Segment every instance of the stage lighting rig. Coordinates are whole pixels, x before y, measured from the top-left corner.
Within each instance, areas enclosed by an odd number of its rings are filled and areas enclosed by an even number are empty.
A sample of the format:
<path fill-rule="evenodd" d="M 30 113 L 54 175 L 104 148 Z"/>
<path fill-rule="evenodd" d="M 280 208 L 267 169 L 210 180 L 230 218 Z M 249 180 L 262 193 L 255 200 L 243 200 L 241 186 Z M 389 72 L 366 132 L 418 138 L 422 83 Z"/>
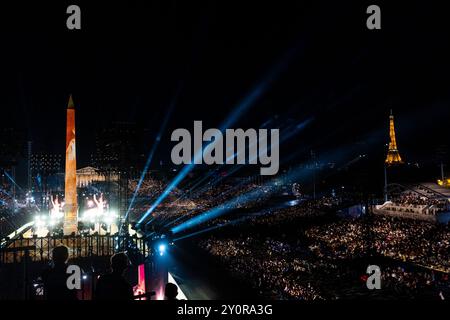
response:
<path fill-rule="evenodd" d="M 167 255 L 165 254 L 169 251 L 170 247 L 174 245 L 173 239 L 171 233 L 157 234 L 156 233 L 151 235 L 147 238 L 149 244 L 154 250 L 154 254 L 161 257 Z"/>

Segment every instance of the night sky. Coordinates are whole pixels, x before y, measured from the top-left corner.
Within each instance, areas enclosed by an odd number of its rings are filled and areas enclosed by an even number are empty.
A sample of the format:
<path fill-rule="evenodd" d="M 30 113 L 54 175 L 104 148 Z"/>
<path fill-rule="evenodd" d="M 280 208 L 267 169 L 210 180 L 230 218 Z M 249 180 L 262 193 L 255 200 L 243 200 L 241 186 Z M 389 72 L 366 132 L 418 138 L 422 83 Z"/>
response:
<path fill-rule="evenodd" d="M 160 158 L 170 157 L 170 134 L 174 128 L 192 128 L 193 120 L 203 120 L 205 128 L 218 127 L 228 114 L 256 90 L 263 88 L 252 105 L 233 127 L 255 128 L 276 115 L 279 122 L 301 123 L 307 119 L 313 119 L 306 128 L 281 148 L 281 160 L 295 150 L 301 160 L 313 148 L 323 157 L 337 149 L 344 151 L 351 146 L 361 146 L 361 152 L 372 152 L 377 157 L 382 156 L 388 139 L 388 118 L 391 107 L 396 117 L 397 139 L 401 153 L 407 161 L 430 161 L 436 147 L 448 143 L 448 124 L 450 119 L 448 21 L 443 5 L 426 1 L 398 1 L 387 3 L 376 1 L 269 1 L 265 2 L 223 1 L 168 1 L 151 1 L 103 2 L 81 1 L 53 4 L 19 2 L 12 7 L 1 9 L 0 26 L 1 49 L 0 54 L 0 126 L 24 129 L 36 151 L 64 152 L 65 110 L 69 94 L 73 94 L 77 114 L 78 154 L 81 165 L 86 165 L 94 146 L 95 129 L 106 128 L 114 121 L 130 121 L 147 128 L 155 135 L 170 105 L 175 106 L 157 153 Z M 69 4 L 79 4 L 82 11 L 82 31 L 66 30 L 66 9 Z M 367 5 L 379 4 L 382 11 L 382 31 L 366 29 Z"/>

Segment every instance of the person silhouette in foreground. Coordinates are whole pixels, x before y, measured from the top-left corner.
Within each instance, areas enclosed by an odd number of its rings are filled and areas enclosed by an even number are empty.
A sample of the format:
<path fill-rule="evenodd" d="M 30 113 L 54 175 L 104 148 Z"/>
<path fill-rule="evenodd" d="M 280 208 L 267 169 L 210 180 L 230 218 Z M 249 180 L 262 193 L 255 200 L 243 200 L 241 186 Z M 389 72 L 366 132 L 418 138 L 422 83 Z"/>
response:
<path fill-rule="evenodd" d="M 43 271 L 41 277 L 43 281 L 44 289 L 44 296 L 46 300 L 77 300 L 77 294 L 76 290 L 71 290 L 67 285 L 67 279 L 71 275 L 67 273 L 67 262 L 69 255 L 69 251 L 67 247 L 62 245 L 55 247 L 52 251 L 52 266 L 47 269 Z"/>
<path fill-rule="evenodd" d="M 165 300 L 177 300 L 178 292 L 178 288 L 175 284 L 171 283 L 167 283 L 165 286 L 165 292 L 164 290 Z"/>
<path fill-rule="evenodd" d="M 103 275 L 98 279 L 96 288 L 95 297 L 96 300 L 133 300 L 133 291 L 132 287 L 126 280 L 123 276 L 123 274 L 129 265 L 129 260 L 127 254 L 123 253 L 118 253 L 112 256 L 110 260 L 111 266 L 111 272 L 107 274 Z"/>

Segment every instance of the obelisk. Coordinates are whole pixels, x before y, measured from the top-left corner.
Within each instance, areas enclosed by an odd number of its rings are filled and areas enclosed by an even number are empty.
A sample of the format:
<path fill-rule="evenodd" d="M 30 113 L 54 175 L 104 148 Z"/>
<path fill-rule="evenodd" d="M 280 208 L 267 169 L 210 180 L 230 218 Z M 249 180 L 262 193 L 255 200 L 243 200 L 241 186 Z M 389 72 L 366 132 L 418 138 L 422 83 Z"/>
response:
<path fill-rule="evenodd" d="M 65 214 L 64 219 L 64 235 L 69 235 L 77 232 L 78 224 L 77 186 L 76 179 L 76 156 L 75 113 L 75 109 L 72 97 L 70 94 L 67 110 L 66 140 L 66 149 L 65 172 L 65 205 L 64 210 Z"/>

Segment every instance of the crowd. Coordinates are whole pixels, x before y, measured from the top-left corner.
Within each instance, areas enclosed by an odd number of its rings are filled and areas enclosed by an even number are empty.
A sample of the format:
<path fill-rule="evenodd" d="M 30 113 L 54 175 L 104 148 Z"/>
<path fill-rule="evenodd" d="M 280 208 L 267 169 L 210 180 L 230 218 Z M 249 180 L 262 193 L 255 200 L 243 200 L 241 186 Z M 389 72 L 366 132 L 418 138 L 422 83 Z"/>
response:
<path fill-rule="evenodd" d="M 445 300 L 445 296 L 440 288 L 448 288 L 449 282 L 449 278 L 448 274 L 437 275 L 433 272 L 421 271 L 410 271 L 400 266 L 396 267 L 385 267 L 381 275 L 381 280 L 386 286 L 391 287 L 395 290 L 399 291 L 403 291 L 407 290 L 413 294 L 420 294 L 420 292 L 435 289 L 432 287 L 437 287 L 438 297 Z"/>
<path fill-rule="evenodd" d="M 348 261 L 358 261 L 370 257 L 385 259 L 390 262 L 383 265 L 382 279 L 385 287 L 396 292 L 406 293 L 413 297 L 421 294 L 427 290 L 439 292 L 440 286 L 449 289 L 450 257 L 450 227 L 425 222 L 378 216 L 355 219 L 341 219 L 316 225 L 308 225 L 302 228 L 292 228 L 292 232 L 301 232 L 295 236 L 285 229 L 283 234 L 275 235 L 264 234 L 257 226 L 264 225 L 273 227 L 287 221 L 294 226 L 296 218 L 317 214 L 321 202 L 306 202 L 294 207 L 281 209 L 275 213 L 245 222 L 251 224 L 253 232 L 247 235 L 229 236 L 222 238 L 218 235 L 205 238 L 198 244 L 213 256 L 219 258 L 230 270 L 244 281 L 248 281 L 262 296 L 270 298 L 310 300 L 319 299 L 337 299 L 346 295 L 345 290 L 351 291 L 350 283 L 364 294 L 365 284 L 351 282 L 354 278 L 354 266 Z M 336 281 L 336 276 L 340 278 L 333 288 L 332 283 Z M 364 273 L 364 268 L 357 272 Z M 404 265 L 412 267 L 405 269 Z"/>
<path fill-rule="evenodd" d="M 333 214 L 342 203 L 342 199 L 334 196 L 321 197 L 316 200 L 294 200 L 269 204 L 274 193 L 273 186 L 262 186 L 246 181 L 239 183 L 224 182 L 196 191 L 183 192 L 176 187 L 164 202 L 152 214 L 160 224 L 173 226 L 212 208 L 223 208 L 238 209 L 235 216 L 223 215 L 202 224 L 200 228 L 221 225 L 230 225 L 231 233 L 221 228 L 217 234 L 205 233 L 197 244 L 216 258 L 238 278 L 248 283 L 265 298 L 310 300 L 342 298 L 347 287 L 365 289 L 365 284 L 353 282 L 355 267 L 347 262 L 370 257 L 380 257 L 392 262 L 384 267 L 382 277 L 383 283 L 388 287 L 418 295 L 424 290 L 448 286 L 448 276 L 450 272 L 450 227 L 425 222 L 380 216 L 373 216 L 354 219 L 339 218 Z M 131 213 L 140 216 L 151 207 L 153 201 L 164 191 L 168 184 L 156 179 L 145 179 L 140 187 Z M 407 208 L 443 208 L 442 200 L 424 197 L 415 193 L 404 193 L 392 199 L 391 204 Z M 133 193 L 139 183 L 136 179 L 129 182 L 129 192 Z M 241 222 L 231 224 L 235 219 Z M 360 274 L 366 271 L 357 269 Z M 414 268 L 405 268 L 403 264 Z"/>
<path fill-rule="evenodd" d="M 137 196 L 141 196 L 150 197 L 150 198 L 158 196 L 164 189 L 165 185 L 162 181 L 155 179 L 147 178 L 142 181 L 139 189 L 137 189 L 138 183 L 139 185 L 139 180 L 135 179 L 129 180 L 128 183 L 128 188 L 130 193 L 134 193 L 136 189 L 137 191 Z"/>
<path fill-rule="evenodd" d="M 153 215 L 156 218 L 155 223 L 165 224 L 174 221 L 184 221 L 201 213 L 213 208 L 234 209 L 250 209 L 270 198 L 273 193 L 270 187 L 262 187 L 244 180 L 236 183 L 222 181 L 213 185 L 207 184 L 203 187 L 193 188 L 186 187 L 182 192 L 181 189 L 175 188 L 170 192 L 165 200 L 154 210 Z M 167 186 L 167 184 L 159 180 L 146 178 L 142 183 L 130 212 L 132 218 L 141 216 L 150 208 L 157 197 L 162 194 Z M 132 194 L 139 183 L 136 179 L 129 182 L 129 190 Z M 261 191 L 256 193 L 249 199 L 246 195 L 257 189 Z"/>
<path fill-rule="evenodd" d="M 192 192 L 190 198 L 194 201 L 201 207 L 205 209 L 225 205 L 233 198 L 233 206 L 236 208 L 252 208 L 257 203 L 269 197 L 271 193 L 270 191 L 270 187 L 265 187 L 252 183 L 244 183 L 244 181 L 234 184 L 224 182 L 210 187 Z M 249 199 L 241 196 L 247 194 L 256 189 L 260 190 L 260 192 Z"/>
<path fill-rule="evenodd" d="M 262 240 L 251 237 L 242 238 L 221 240 L 213 238 L 201 241 L 199 245 L 213 255 L 219 257 L 222 261 L 236 276 L 244 281 L 250 281 L 251 285 L 259 291 L 259 294 L 268 298 L 279 299 L 291 299 L 314 300 L 323 298 L 315 287 L 309 282 L 303 280 L 302 274 L 309 267 L 305 262 L 292 256 L 292 249 L 289 245 L 282 242 L 271 239 Z"/>
<path fill-rule="evenodd" d="M 436 205 L 440 203 L 441 202 L 437 199 L 431 199 L 412 192 L 407 192 L 409 193 L 403 193 L 392 199 L 392 203 L 393 202 L 397 204 L 410 205 L 423 206 L 432 205 Z"/>
<path fill-rule="evenodd" d="M 260 216 L 256 215 L 248 221 L 253 225 L 268 225 L 287 224 L 300 218 L 311 217 L 317 217 L 322 216 L 334 208 L 338 204 L 337 200 L 330 197 L 324 197 L 315 201 L 302 201 L 293 205 L 288 204 L 287 206 L 267 210 L 266 214 Z"/>
<path fill-rule="evenodd" d="M 380 255 L 406 262 L 410 262 L 434 269 L 450 272 L 450 231 L 448 226 L 441 226 L 426 222 L 378 216 L 370 219 L 343 220 L 335 223 L 331 226 L 315 226 L 308 229 L 305 233 L 313 242 L 314 246 L 323 254 L 333 259 L 352 258 L 365 255 L 370 248 Z"/>
<path fill-rule="evenodd" d="M 14 201 L 12 187 L 10 183 L 2 182 L 0 184 L 0 238 L 5 237 L 21 226 L 28 222 L 29 222 L 30 216 L 29 208 L 22 206 L 17 205 L 18 203 Z"/>
<path fill-rule="evenodd" d="M 390 203 L 385 205 L 385 209 L 396 211 L 401 211 L 415 213 L 426 214 L 430 214 L 434 215 L 441 212 L 449 210 L 449 203 L 447 199 L 443 199 L 428 197 L 422 195 L 418 193 L 412 192 L 405 192 L 396 196 L 391 199 Z"/>
<path fill-rule="evenodd" d="M 253 231 L 251 235 L 240 235 L 235 238 L 220 239 L 213 236 L 200 241 L 199 246 L 206 250 L 212 255 L 218 257 L 236 276 L 244 281 L 250 281 L 252 286 L 258 290 L 262 296 L 269 298 L 285 299 L 313 300 L 334 297 L 323 293 L 316 285 L 317 279 L 311 276 L 313 271 L 316 274 L 328 274 L 336 267 L 317 258 L 312 261 L 309 251 L 299 239 L 287 239 L 286 234 L 280 235 L 281 239 L 267 237 L 257 231 L 260 226 L 274 227 L 280 224 L 290 224 L 294 226 L 296 221 L 300 218 L 320 217 L 338 204 L 337 199 L 330 197 L 324 197 L 315 201 L 294 201 L 283 206 L 264 211 L 262 215 L 250 215 L 243 224 L 251 227 Z M 224 219 L 218 219 L 222 224 Z"/>
<path fill-rule="evenodd" d="M 0 183 L 0 208 L 4 208 L 10 206 L 12 201 L 11 190 L 11 185 L 4 182 L 2 183 Z"/>
<path fill-rule="evenodd" d="M 386 267 L 382 274 L 385 285 L 391 288 L 416 294 L 427 288 L 435 288 L 444 283 L 448 286 L 448 273 L 450 273 L 450 234 L 448 226 L 440 226 L 427 222 L 379 216 L 356 219 L 340 219 L 301 226 L 299 218 L 319 219 L 328 212 L 334 212 L 341 202 L 337 197 L 322 197 L 316 200 L 305 200 L 271 206 L 265 205 L 273 193 L 270 189 L 250 183 L 228 183 L 224 182 L 197 192 L 190 191 L 184 195 L 175 192 L 171 201 L 155 210 L 155 214 L 164 222 L 176 221 L 181 222 L 209 209 L 229 206 L 233 209 L 244 209 L 239 212 L 240 224 L 232 224 L 232 229 L 239 229 L 242 225 L 252 230 L 251 234 L 235 233 L 224 238 L 205 235 L 198 245 L 219 260 L 238 278 L 247 281 L 266 298 L 314 300 L 319 299 L 334 299 L 342 297 L 343 291 L 337 287 L 346 284 L 342 281 L 331 290 L 330 286 L 338 274 L 341 279 L 353 280 L 353 275 L 344 262 L 375 256 L 388 259 L 394 263 Z M 444 210 L 445 205 L 441 200 L 409 192 L 392 198 L 391 204 L 405 208 Z M 160 194 L 165 187 L 162 182 L 143 183 L 142 194 Z M 235 218 L 225 215 L 209 221 L 201 226 L 226 225 Z M 265 234 L 264 229 L 283 230 L 279 235 Z M 250 193 L 258 188 L 260 192 L 250 199 L 241 196 Z M 410 270 L 396 263 L 411 264 L 419 269 Z M 179 204 L 187 200 L 196 204 L 190 207 Z M 275 228 L 280 225 L 289 225 L 293 228 Z M 359 287 L 366 288 L 359 283 Z"/>

